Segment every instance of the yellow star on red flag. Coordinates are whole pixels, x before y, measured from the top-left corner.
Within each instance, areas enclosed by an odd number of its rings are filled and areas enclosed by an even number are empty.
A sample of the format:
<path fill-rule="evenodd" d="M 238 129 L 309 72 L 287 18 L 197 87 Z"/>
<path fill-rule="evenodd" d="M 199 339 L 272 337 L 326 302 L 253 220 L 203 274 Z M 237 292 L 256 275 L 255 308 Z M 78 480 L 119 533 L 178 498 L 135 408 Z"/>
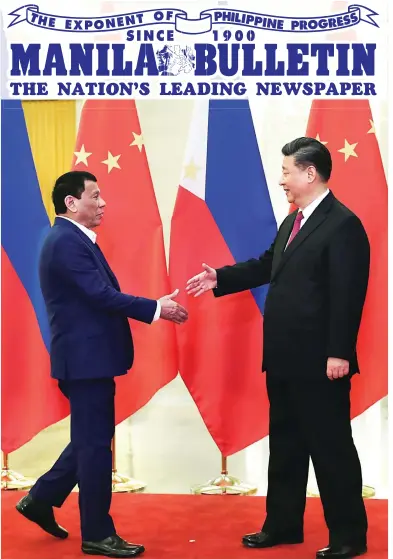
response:
<path fill-rule="evenodd" d="M 370 122 L 371 127 L 368 131 L 367 134 L 372 134 L 370 133 L 376 134 L 375 125 L 373 121 L 374 120 L 369 119 L 369 124 Z"/>
<path fill-rule="evenodd" d="M 142 148 L 144 144 L 143 134 L 137 134 L 134 132 L 132 132 L 132 133 L 134 137 L 134 141 L 130 144 L 131 148 L 133 146 L 137 146 L 140 152 L 142 151 Z"/>
<path fill-rule="evenodd" d="M 329 142 L 323 141 L 321 140 L 319 134 L 317 134 L 315 138 L 318 141 L 324 145 L 325 145 Z"/>
<path fill-rule="evenodd" d="M 84 144 L 82 144 L 82 145 L 79 152 L 77 151 L 73 153 L 76 157 L 75 166 L 81 163 L 86 164 L 84 165 L 88 166 L 88 162 L 87 160 L 90 155 L 92 155 L 92 152 L 86 152 Z"/>
<path fill-rule="evenodd" d="M 358 157 L 357 152 L 356 154 L 355 149 L 358 144 L 359 143 L 355 143 L 351 144 L 345 139 L 345 146 L 337 151 L 345 155 L 345 161 L 346 163 L 350 156 L 357 157 Z"/>
<path fill-rule="evenodd" d="M 118 163 L 119 158 L 121 157 L 121 154 L 116 156 L 112 155 L 110 151 L 108 151 L 108 157 L 106 160 L 102 161 L 102 163 L 107 165 L 108 167 L 108 175 L 112 170 L 114 168 L 121 169 L 120 165 Z"/>

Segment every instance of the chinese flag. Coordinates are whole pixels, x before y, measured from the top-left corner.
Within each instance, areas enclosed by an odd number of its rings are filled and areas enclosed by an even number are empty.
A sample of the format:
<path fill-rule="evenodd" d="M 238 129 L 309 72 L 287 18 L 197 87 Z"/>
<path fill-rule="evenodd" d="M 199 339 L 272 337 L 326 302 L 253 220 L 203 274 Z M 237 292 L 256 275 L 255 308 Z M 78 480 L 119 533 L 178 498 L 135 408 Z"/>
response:
<path fill-rule="evenodd" d="M 103 223 L 97 230 L 98 236 L 97 240 L 118 280 L 123 292 L 155 299 L 170 293 L 164 247 L 162 225 L 152 183 L 136 106 L 133 100 L 85 101 L 82 111 L 73 164 L 75 170 L 87 170 L 95 175 L 107 206 Z M 116 403 L 116 424 L 124 420 L 146 404 L 157 391 L 177 376 L 177 362 L 174 324 L 160 320 L 149 325 L 130 319 L 135 349 L 135 359 L 132 369 L 127 375 L 117 378 Z"/>
<path fill-rule="evenodd" d="M 329 186 L 336 197 L 360 218 L 367 233 L 371 248 L 370 277 L 358 340 L 358 351 L 360 374 L 353 377 L 351 417 L 359 415 L 376 402 L 387 395 L 388 389 L 388 292 L 387 285 L 388 277 L 387 258 L 388 204 L 387 185 L 369 102 L 365 100 L 313 100 L 307 130 L 307 136 L 316 138 L 326 145 L 332 155 L 333 163 L 333 170 Z"/>

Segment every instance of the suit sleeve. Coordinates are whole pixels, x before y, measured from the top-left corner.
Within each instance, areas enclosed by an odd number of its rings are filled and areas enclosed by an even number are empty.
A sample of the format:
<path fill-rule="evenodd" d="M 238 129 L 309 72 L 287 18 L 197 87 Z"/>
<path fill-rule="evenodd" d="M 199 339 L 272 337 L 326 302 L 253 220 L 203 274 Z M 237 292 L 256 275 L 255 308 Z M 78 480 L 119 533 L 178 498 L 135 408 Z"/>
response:
<path fill-rule="evenodd" d="M 329 321 L 327 353 L 329 357 L 341 358 L 349 361 L 355 353 L 358 333 L 368 284 L 370 260 L 370 248 L 368 238 L 361 222 L 355 215 L 347 219 L 330 241 L 328 249 L 329 283 Z"/>
<path fill-rule="evenodd" d="M 53 263 L 55 271 L 61 276 L 62 280 L 72 286 L 95 307 L 110 312 L 115 312 L 142 322 L 152 323 L 157 307 L 157 301 L 141 297 L 121 293 L 104 281 L 100 272 L 95 263 L 93 256 L 87 246 L 77 240 L 67 239 L 63 246 L 57 246 L 53 254 Z"/>
<path fill-rule="evenodd" d="M 266 284 L 270 282 L 275 241 L 274 241 L 269 249 L 264 252 L 258 259 L 251 259 L 247 261 L 230 266 L 227 266 L 217 269 L 217 286 L 213 291 L 214 295 L 218 297 L 251 289 Z"/>

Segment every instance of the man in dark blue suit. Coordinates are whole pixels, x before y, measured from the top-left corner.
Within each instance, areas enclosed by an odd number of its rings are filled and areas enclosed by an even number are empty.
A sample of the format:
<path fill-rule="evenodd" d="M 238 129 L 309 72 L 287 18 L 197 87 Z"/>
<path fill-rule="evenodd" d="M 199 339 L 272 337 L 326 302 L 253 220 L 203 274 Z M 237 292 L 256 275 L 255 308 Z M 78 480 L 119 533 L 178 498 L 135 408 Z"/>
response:
<path fill-rule="evenodd" d="M 163 297 L 157 301 L 121 293 L 119 283 L 96 242 L 95 228 L 101 224 L 105 206 L 95 176 L 87 172 L 72 171 L 57 178 L 52 195 L 57 218 L 43 245 L 39 264 L 40 282 L 47 310 L 51 331 L 51 376 L 58 380 L 60 389 L 69 400 L 71 413 L 71 441 L 50 470 L 38 479 L 28 495 L 17 504 L 17 511 L 55 537 L 66 538 L 69 533 L 57 524 L 52 507 L 60 507 L 74 487 L 78 483 L 82 539 L 82 551 L 88 554 L 115 557 L 135 557 L 144 551 L 144 546 L 129 543 L 118 536 L 110 515 L 112 462 L 111 444 L 115 427 L 114 403 L 115 389 L 114 377 L 125 374 L 132 367 L 134 352 L 128 317 L 150 324 L 161 317 L 179 324 L 187 320 L 187 311 L 173 300 L 177 293 Z"/>

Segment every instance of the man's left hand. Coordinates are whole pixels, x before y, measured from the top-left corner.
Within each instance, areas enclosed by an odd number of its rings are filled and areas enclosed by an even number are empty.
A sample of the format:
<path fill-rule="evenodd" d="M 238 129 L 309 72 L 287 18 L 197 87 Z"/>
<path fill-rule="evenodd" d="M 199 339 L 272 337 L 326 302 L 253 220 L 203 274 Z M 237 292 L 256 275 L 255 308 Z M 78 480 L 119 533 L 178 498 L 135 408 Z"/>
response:
<path fill-rule="evenodd" d="M 327 361 L 327 368 L 326 372 L 329 379 L 332 380 L 345 377 L 349 372 L 349 361 L 345 360 L 339 358 L 329 357 Z"/>

